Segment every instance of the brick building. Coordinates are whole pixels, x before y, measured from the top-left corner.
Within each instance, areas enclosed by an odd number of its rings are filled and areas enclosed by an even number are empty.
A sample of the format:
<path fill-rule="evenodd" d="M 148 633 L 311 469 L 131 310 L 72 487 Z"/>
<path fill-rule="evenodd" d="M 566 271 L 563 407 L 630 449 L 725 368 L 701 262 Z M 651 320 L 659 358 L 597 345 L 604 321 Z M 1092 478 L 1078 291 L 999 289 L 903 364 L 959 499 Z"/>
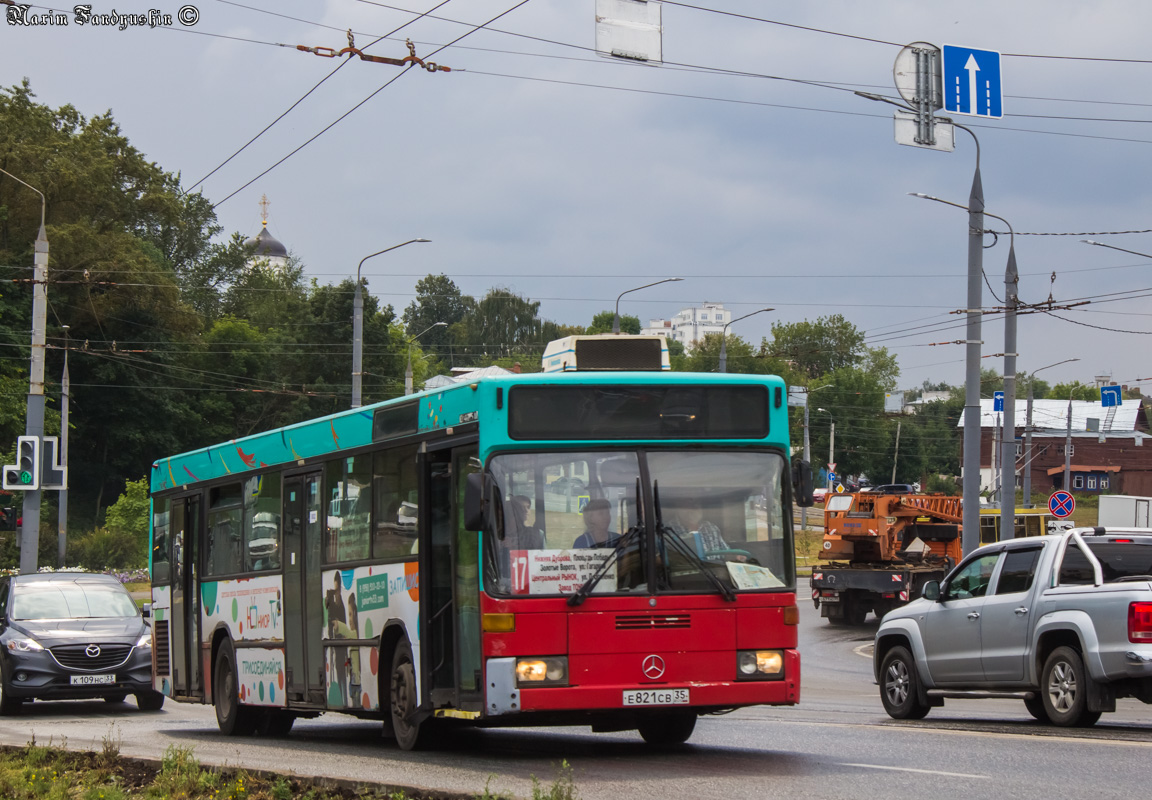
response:
<path fill-rule="evenodd" d="M 1147 417 L 1142 401 L 1125 399 L 1122 406 L 1104 408 L 1099 402 L 1072 401 L 1071 465 L 1071 490 L 1076 492 L 1139 495 L 1152 495 L 1152 444 Z M 1017 400 L 1015 413 L 1016 463 L 1017 486 L 1021 485 L 1024 469 L 1030 469 L 1033 493 L 1044 494 L 1062 488 L 1069 404 L 1067 400 L 1034 400 L 1032 419 L 1032 455 L 1029 464 L 1025 463 L 1024 445 L 1027 405 L 1025 400 Z M 981 489 L 992 489 L 994 473 L 992 451 L 1000 415 L 993 411 L 993 399 L 981 400 Z"/>

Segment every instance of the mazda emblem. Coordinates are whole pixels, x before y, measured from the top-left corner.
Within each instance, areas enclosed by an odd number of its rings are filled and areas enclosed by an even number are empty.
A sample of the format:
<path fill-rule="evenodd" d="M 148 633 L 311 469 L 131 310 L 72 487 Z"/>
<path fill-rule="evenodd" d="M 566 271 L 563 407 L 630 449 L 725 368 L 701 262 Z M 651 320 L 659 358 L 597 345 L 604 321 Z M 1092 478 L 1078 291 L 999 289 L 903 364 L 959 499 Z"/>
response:
<path fill-rule="evenodd" d="M 665 661 L 659 656 L 654 654 L 646 657 L 642 663 L 642 670 L 645 677 L 651 680 L 655 680 L 663 676 L 665 669 Z"/>
<path fill-rule="evenodd" d="M 95 644 L 91 644 L 86 647 L 85 653 L 88 657 L 92 658 L 96 658 L 100 656 L 101 652 L 99 645 Z"/>

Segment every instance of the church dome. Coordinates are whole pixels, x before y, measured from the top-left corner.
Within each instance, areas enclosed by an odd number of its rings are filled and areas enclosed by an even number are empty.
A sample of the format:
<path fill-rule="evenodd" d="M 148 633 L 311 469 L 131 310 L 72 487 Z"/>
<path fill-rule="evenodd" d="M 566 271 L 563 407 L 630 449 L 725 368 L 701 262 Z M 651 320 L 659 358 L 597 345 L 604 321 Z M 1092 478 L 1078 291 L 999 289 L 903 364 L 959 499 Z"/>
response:
<path fill-rule="evenodd" d="M 253 248 L 253 258 L 280 258 L 287 259 L 288 253 L 284 245 L 272 236 L 265 226 L 257 236 L 246 241 L 245 246 Z"/>

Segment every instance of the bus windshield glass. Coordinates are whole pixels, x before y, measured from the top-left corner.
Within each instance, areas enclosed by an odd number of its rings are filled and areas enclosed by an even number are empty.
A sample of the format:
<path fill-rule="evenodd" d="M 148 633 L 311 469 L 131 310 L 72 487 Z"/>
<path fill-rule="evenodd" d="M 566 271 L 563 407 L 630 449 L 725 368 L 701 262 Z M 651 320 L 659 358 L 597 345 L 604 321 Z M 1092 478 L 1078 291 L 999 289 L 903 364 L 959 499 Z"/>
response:
<path fill-rule="evenodd" d="M 569 595 L 593 579 L 591 594 L 647 594 L 651 591 L 708 593 L 792 589 L 795 580 L 790 521 L 786 517 L 782 488 L 787 463 L 779 453 L 743 449 L 735 451 L 667 450 L 633 452 L 623 450 L 496 455 L 488 465 L 501 497 L 487 541 L 485 586 L 490 593 L 510 596 Z"/>

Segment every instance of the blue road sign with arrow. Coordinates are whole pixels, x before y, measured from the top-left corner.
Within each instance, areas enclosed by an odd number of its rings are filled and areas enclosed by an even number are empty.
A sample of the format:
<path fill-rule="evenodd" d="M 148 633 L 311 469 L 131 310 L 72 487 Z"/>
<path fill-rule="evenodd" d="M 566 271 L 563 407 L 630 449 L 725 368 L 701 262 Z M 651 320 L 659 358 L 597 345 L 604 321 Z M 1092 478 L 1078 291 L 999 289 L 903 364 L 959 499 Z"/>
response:
<path fill-rule="evenodd" d="M 1101 398 L 1101 403 L 1102 407 L 1122 406 L 1122 400 L 1121 387 L 1117 385 L 1100 386 Z"/>
<path fill-rule="evenodd" d="M 944 44 L 942 48 L 942 85 L 945 112 L 1000 119 L 1003 115 L 1000 52 L 974 49 Z"/>
<path fill-rule="evenodd" d="M 1004 409 L 1004 403 L 1005 395 L 1003 391 L 995 391 L 993 399 L 993 412 L 1002 412 Z"/>

